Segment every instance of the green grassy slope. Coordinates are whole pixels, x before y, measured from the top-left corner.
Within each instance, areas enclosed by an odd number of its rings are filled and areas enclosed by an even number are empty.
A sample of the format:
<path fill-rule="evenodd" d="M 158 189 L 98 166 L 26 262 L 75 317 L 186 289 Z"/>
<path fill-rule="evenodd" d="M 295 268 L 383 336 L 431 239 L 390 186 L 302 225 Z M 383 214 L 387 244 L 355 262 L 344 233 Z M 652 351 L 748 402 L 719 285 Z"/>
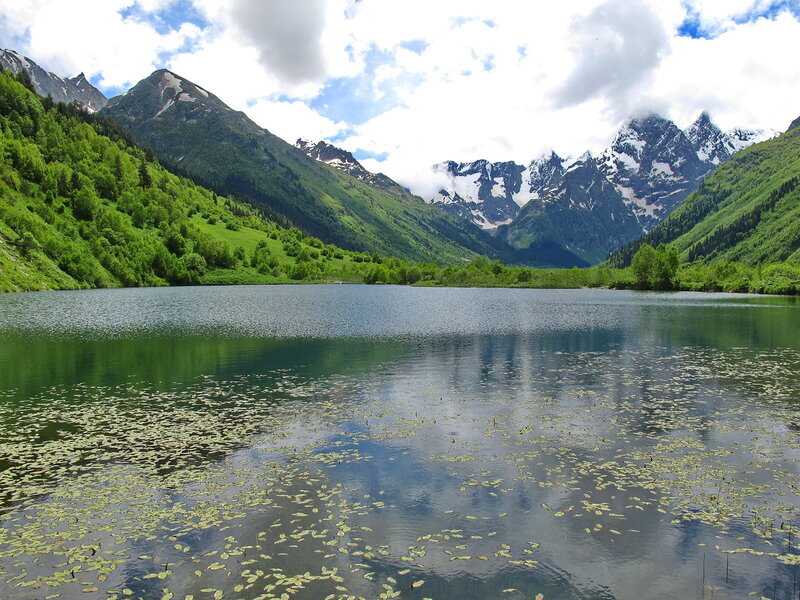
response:
<path fill-rule="evenodd" d="M 97 131 L 114 128 L 110 123 L 66 105 L 54 105 L 35 96 L 8 73 L 0 72 L 0 291 L 204 283 L 263 283 L 299 280 L 361 280 L 369 262 L 380 259 L 345 251 L 310 237 L 293 228 L 286 229 L 262 217 L 254 209 L 218 195 L 170 173 L 119 134 L 113 140 Z"/>
<path fill-rule="evenodd" d="M 709 262 L 739 262 L 752 265 L 786 261 L 800 261 L 800 128 L 795 128 L 772 140 L 758 144 L 740 152 L 710 175 L 682 206 L 648 234 L 610 255 L 608 263 L 613 266 L 626 266 L 640 245 L 645 242 L 655 246 L 661 243 L 672 244 L 679 249 L 683 260 Z"/>
<path fill-rule="evenodd" d="M 393 190 L 377 189 L 310 157 L 254 123 L 242 113 L 230 109 L 218 98 L 179 76 L 163 70 L 154 73 L 122 96 L 113 99 L 103 112 L 130 130 L 137 140 L 149 146 L 166 165 L 218 192 L 244 198 L 287 218 L 295 225 L 315 236 L 348 249 L 380 253 L 409 260 L 431 260 L 452 264 L 483 254 L 508 262 L 535 263 L 536 259 L 516 252 L 504 242 L 398 188 Z M 173 87 L 176 80 L 180 82 L 180 88 Z"/>

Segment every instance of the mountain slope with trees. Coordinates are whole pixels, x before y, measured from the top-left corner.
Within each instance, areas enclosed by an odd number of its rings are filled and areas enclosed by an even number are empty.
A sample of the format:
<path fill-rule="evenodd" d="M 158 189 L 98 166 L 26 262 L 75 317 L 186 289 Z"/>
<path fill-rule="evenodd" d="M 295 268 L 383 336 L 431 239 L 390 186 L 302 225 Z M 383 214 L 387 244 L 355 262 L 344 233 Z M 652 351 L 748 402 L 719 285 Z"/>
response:
<path fill-rule="evenodd" d="M 669 217 L 646 235 L 613 253 L 607 261 L 611 266 L 627 266 L 641 245 L 673 244 L 679 251 L 682 258 L 690 262 L 736 262 L 753 265 L 785 261 L 800 261 L 800 129 L 796 126 L 777 138 L 753 146 L 738 153 L 701 183 L 699 188 Z"/>
<path fill-rule="evenodd" d="M 345 251 L 268 220 L 251 207 L 220 196 L 166 171 L 149 152 L 137 147 L 124 131 L 108 118 L 92 114 L 72 104 L 55 104 L 48 98 L 40 99 L 17 78 L 31 85 L 29 78 L 0 71 L 0 291 L 208 283 L 264 283 L 300 280 L 362 280 L 380 257 Z M 393 276 L 399 282 L 410 282 L 401 265 Z"/>
<path fill-rule="evenodd" d="M 170 71 L 160 70 L 140 82 L 125 94 L 111 99 L 103 112 L 131 131 L 136 140 L 149 146 L 164 163 L 216 192 L 241 197 L 288 219 L 296 226 L 331 243 L 353 250 L 376 252 L 409 260 L 433 260 L 453 264 L 483 254 L 509 262 L 537 262 L 529 253 L 519 255 L 506 244 L 402 190 L 380 190 L 314 159 L 254 123 L 243 113 L 232 110 L 213 94 Z"/>

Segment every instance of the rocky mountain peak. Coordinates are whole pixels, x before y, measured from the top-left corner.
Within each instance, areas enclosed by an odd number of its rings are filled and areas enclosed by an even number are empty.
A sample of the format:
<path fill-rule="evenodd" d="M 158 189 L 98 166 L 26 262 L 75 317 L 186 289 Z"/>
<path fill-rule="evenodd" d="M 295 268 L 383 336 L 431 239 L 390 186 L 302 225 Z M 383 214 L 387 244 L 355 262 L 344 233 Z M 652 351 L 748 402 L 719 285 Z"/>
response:
<path fill-rule="evenodd" d="M 325 163 L 356 178 L 375 188 L 402 194 L 411 194 L 408 190 L 382 173 L 373 173 L 367 170 L 350 152 L 323 141 L 315 142 L 299 138 L 295 143 L 296 148 L 317 161 Z"/>
<path fill-rule="evenodd" d="M 176 113 L 175 117 L 183 121 L 213 112 L 220 113 L 234 113 L 231 109 L 215 96 L 187 79 L 167 69 L 158 69 L 126 92 L 109 100 L 107 110 L 112 111 L 117 119 L 127 125 L 128 121 L 159 118 L 166 113 Z M 249 123 L 253 129 L 257 129 L 254 123 Z M 242 120 L 247 118 L 238 112 Z"/>
<path fill-rule="evenodd" d="M 365 174 L 369 173 L 350 152 L 332 145 L 324 141 L 314 143 L 308 140 L 298 139 L 294 145 L 316 160 L 339 167 L 348 172 L 355 171 Z"/>
<path fill-rule="evenodd" d="M 704 111 L 684 133 L 696 152 L 699 160 L 703 162 L 718 165 L 730 158 L 731 154 L 731 147 L 726 136 L 712 121 L 708 113 Z"/>
<path fill-rule="evenodd" d="M 98 111 L 106 105 L 108 99 L 88 81 L 83 73 L 73 78 L 66 78 L 46 71 L 32 60 L 13 50 L 1 50 L 0 55 L 0 66 L 15 73 L 25 70 L 30 77 L 37 94 L 44 97 L 49 96 L 56 102 L 68 103 L 77 102 L 90 111 Z"/>

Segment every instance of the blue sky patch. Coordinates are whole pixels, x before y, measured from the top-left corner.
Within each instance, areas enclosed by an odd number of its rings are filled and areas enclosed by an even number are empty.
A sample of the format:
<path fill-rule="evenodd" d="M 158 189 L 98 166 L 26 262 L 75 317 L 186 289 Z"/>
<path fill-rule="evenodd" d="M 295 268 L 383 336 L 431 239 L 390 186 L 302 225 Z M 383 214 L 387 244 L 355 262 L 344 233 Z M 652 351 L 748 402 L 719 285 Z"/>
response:
<path fill-rule="evenodd" d="M 428 42 L 421 40 L 409 40 L 409 41 L 400 42 L 399 46 L 410 51 L 420 54 L 429 46 Z"/>
<path fill-rule="evenodd" d="M 358 149 L 352 153 L 355 158 L 360 161 L 366 159 L 374 159 L 380 162 L 384 161 L 389 157 L 389 152 L 373 152 L 366 150 Z"/>
<path fill-rule="evenodd" d="M 352 128 L 348 128 L 341 130 L 334 136 L 327 138 L 331 143 L 337 143 L 347 139 L 357 134 L 356 130 Z"/>
<path fill-rule="evenodd" d="M 101 91 L 107 98 L 112 98 L 116 96 L 120 95 L 131 89 L 127 86 L 123 87 L 117 87 L 101 86 L 100 84 L 101 78 L 98 76 L 94 76 L 89 78 L 90 83 Z M 134 85 L 139 82 L 133 82 L 132 84 Z"/>
<path fill-rule="evenodd" d="M 688 37 L 694 39 L 710 39 L 713 37 L 708 31 L 704 29 L 699 17 L 695 14 L 690 14 L 678 28 L 678 35 L 682 37 Z"/>
<path fill-rule="evenodd" d="M 496 24 L 493 20 L 489 19 L 481 19 L 473 17 L 455 17 L 451 19 L 452 28 L 454 29 L 459 27 L 467 23 L 471 22 L 478 21 L 490 28 L 495 28 Z"/>
<path fill-rule="evenodd" d="M 760 10 L 753 10 L 742 16 L 734 18 L 734 21 L 739 24 L 755 21 L 760 18 L 764 18 L 773 19 L 783 12 L 787 10 L 797 18 L 800 19 L 800 2 L 797 0 L 776 0 Z"/>
<path fill-rule="evenodd" d="M 336 78 L 329 81 L 317 97 L 310 102 L 309 106 L 320 114 L 334 121 L 343 121 L 352 125 L 360 125 L 396 106 L 400 103 L 396 89 L 415 87 L 422 82 L 422 75 L 406 75 L 399 80 L 386 81 L 379 86 L 382 96 L 377 99 L 373 85 L 376 69 L 381 66 L 395 64 L 394 52 L 383 51 L 373 46 L 365 57 L 365 70 L 355 77 Z"/>
<path fill-rule="evenodd" d="M 800 19 L 800 2 L 796 0 L 774 0 L 765 6 L 760 7 L 760 9 L 752 9 L 732 18 L 733 23 L 742 24 L 753 22 L 761 18 L 773 19 L 783 12 L 788 10 L 795 18 Z M 707 28 L 697 11 L 687 6 L 688 13 L 686 18 L 678 29 L 678 36 L 695 39 L 714 39 L 724 31 Z"/>
<path fill-rule="evenodd" d="M 180 29 L 181 25 L 188 22 L 204 29 L 211 25 L 196 8 L 190 0 L 179 0 L 170 3 L 162 10 L 150 12 L 143 10 L 138 2 L 118 12 L 126 19 L 131 19 L 145 23 L 151 26 L 159 33 L 163 35 Z"/>

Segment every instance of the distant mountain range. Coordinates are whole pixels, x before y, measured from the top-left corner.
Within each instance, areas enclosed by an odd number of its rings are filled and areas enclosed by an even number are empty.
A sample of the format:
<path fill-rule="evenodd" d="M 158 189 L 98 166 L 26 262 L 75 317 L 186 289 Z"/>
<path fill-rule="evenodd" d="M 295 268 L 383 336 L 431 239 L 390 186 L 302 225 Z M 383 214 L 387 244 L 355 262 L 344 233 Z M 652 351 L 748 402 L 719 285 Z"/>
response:
<path fill-rule="evenodd" d="M 737 129 L 723 133 L 705 112 L 684 132 L 670 121 L 656 114 L 630 119 L 623 124 L 609 148 L 596 157 L 586 153 L 577 159 L 565 160 L 551 151 L 526 166 L 510 162 L 493 163 L 484 159 L 468 163 L 445 162 L 434 166 L 434 170 L 448 177 L 448 183 L 430 202 L 487 230 L 494 230 L 497 235 L 519 249 L 548 240 L 592 263 L 600 261 L 610 252 L 650 230 L 678 207 L 708 174 L 738 151 L 754 143 L 774 136 L 777 132 Z"/>
<path fill-rule="evenodd" d="M 91 111 L 98 111 L 106 105 L 108 99 L 88 81 L 83 73 L 71 78 L 64 78 L 51 72 L 47 72 L 29 58 L 23 56 L 12 50 L 1 50 L 0 55 L 0 66 L 15 73 L 24 70 L 28 72 L 37 94 L 44 97 L 50 96 L 56 102 L 69 103 L 75 101 Z"/>
<path fill-rule="evenodd" d="M 735 129 L 723 134 L 705 111 L 688 129 L 682 131 L 670 121 L 654 114 L 641 118 L 631 118 L 623 124 L 610 147 L 594 159 L 602 173 L 620 193 L 641 224 L 643 230 L 648 230 L 673 210 L 699 183 L 702 178 L 737 151 L 778 134 L 773 131 Z M 466 163 L 447 161 L 434 166 L 434 170 L 445 175 L 449 182 L 431 201 L 485 229 L 492 229 L 510 223 L 531 200 L 543 201 L 572 164 L 586 159 L 586 154 L 575 160 L 564 159 L 550 152 L 526 165 L 509 162 L 493 162 L 482 160 Z"/>

